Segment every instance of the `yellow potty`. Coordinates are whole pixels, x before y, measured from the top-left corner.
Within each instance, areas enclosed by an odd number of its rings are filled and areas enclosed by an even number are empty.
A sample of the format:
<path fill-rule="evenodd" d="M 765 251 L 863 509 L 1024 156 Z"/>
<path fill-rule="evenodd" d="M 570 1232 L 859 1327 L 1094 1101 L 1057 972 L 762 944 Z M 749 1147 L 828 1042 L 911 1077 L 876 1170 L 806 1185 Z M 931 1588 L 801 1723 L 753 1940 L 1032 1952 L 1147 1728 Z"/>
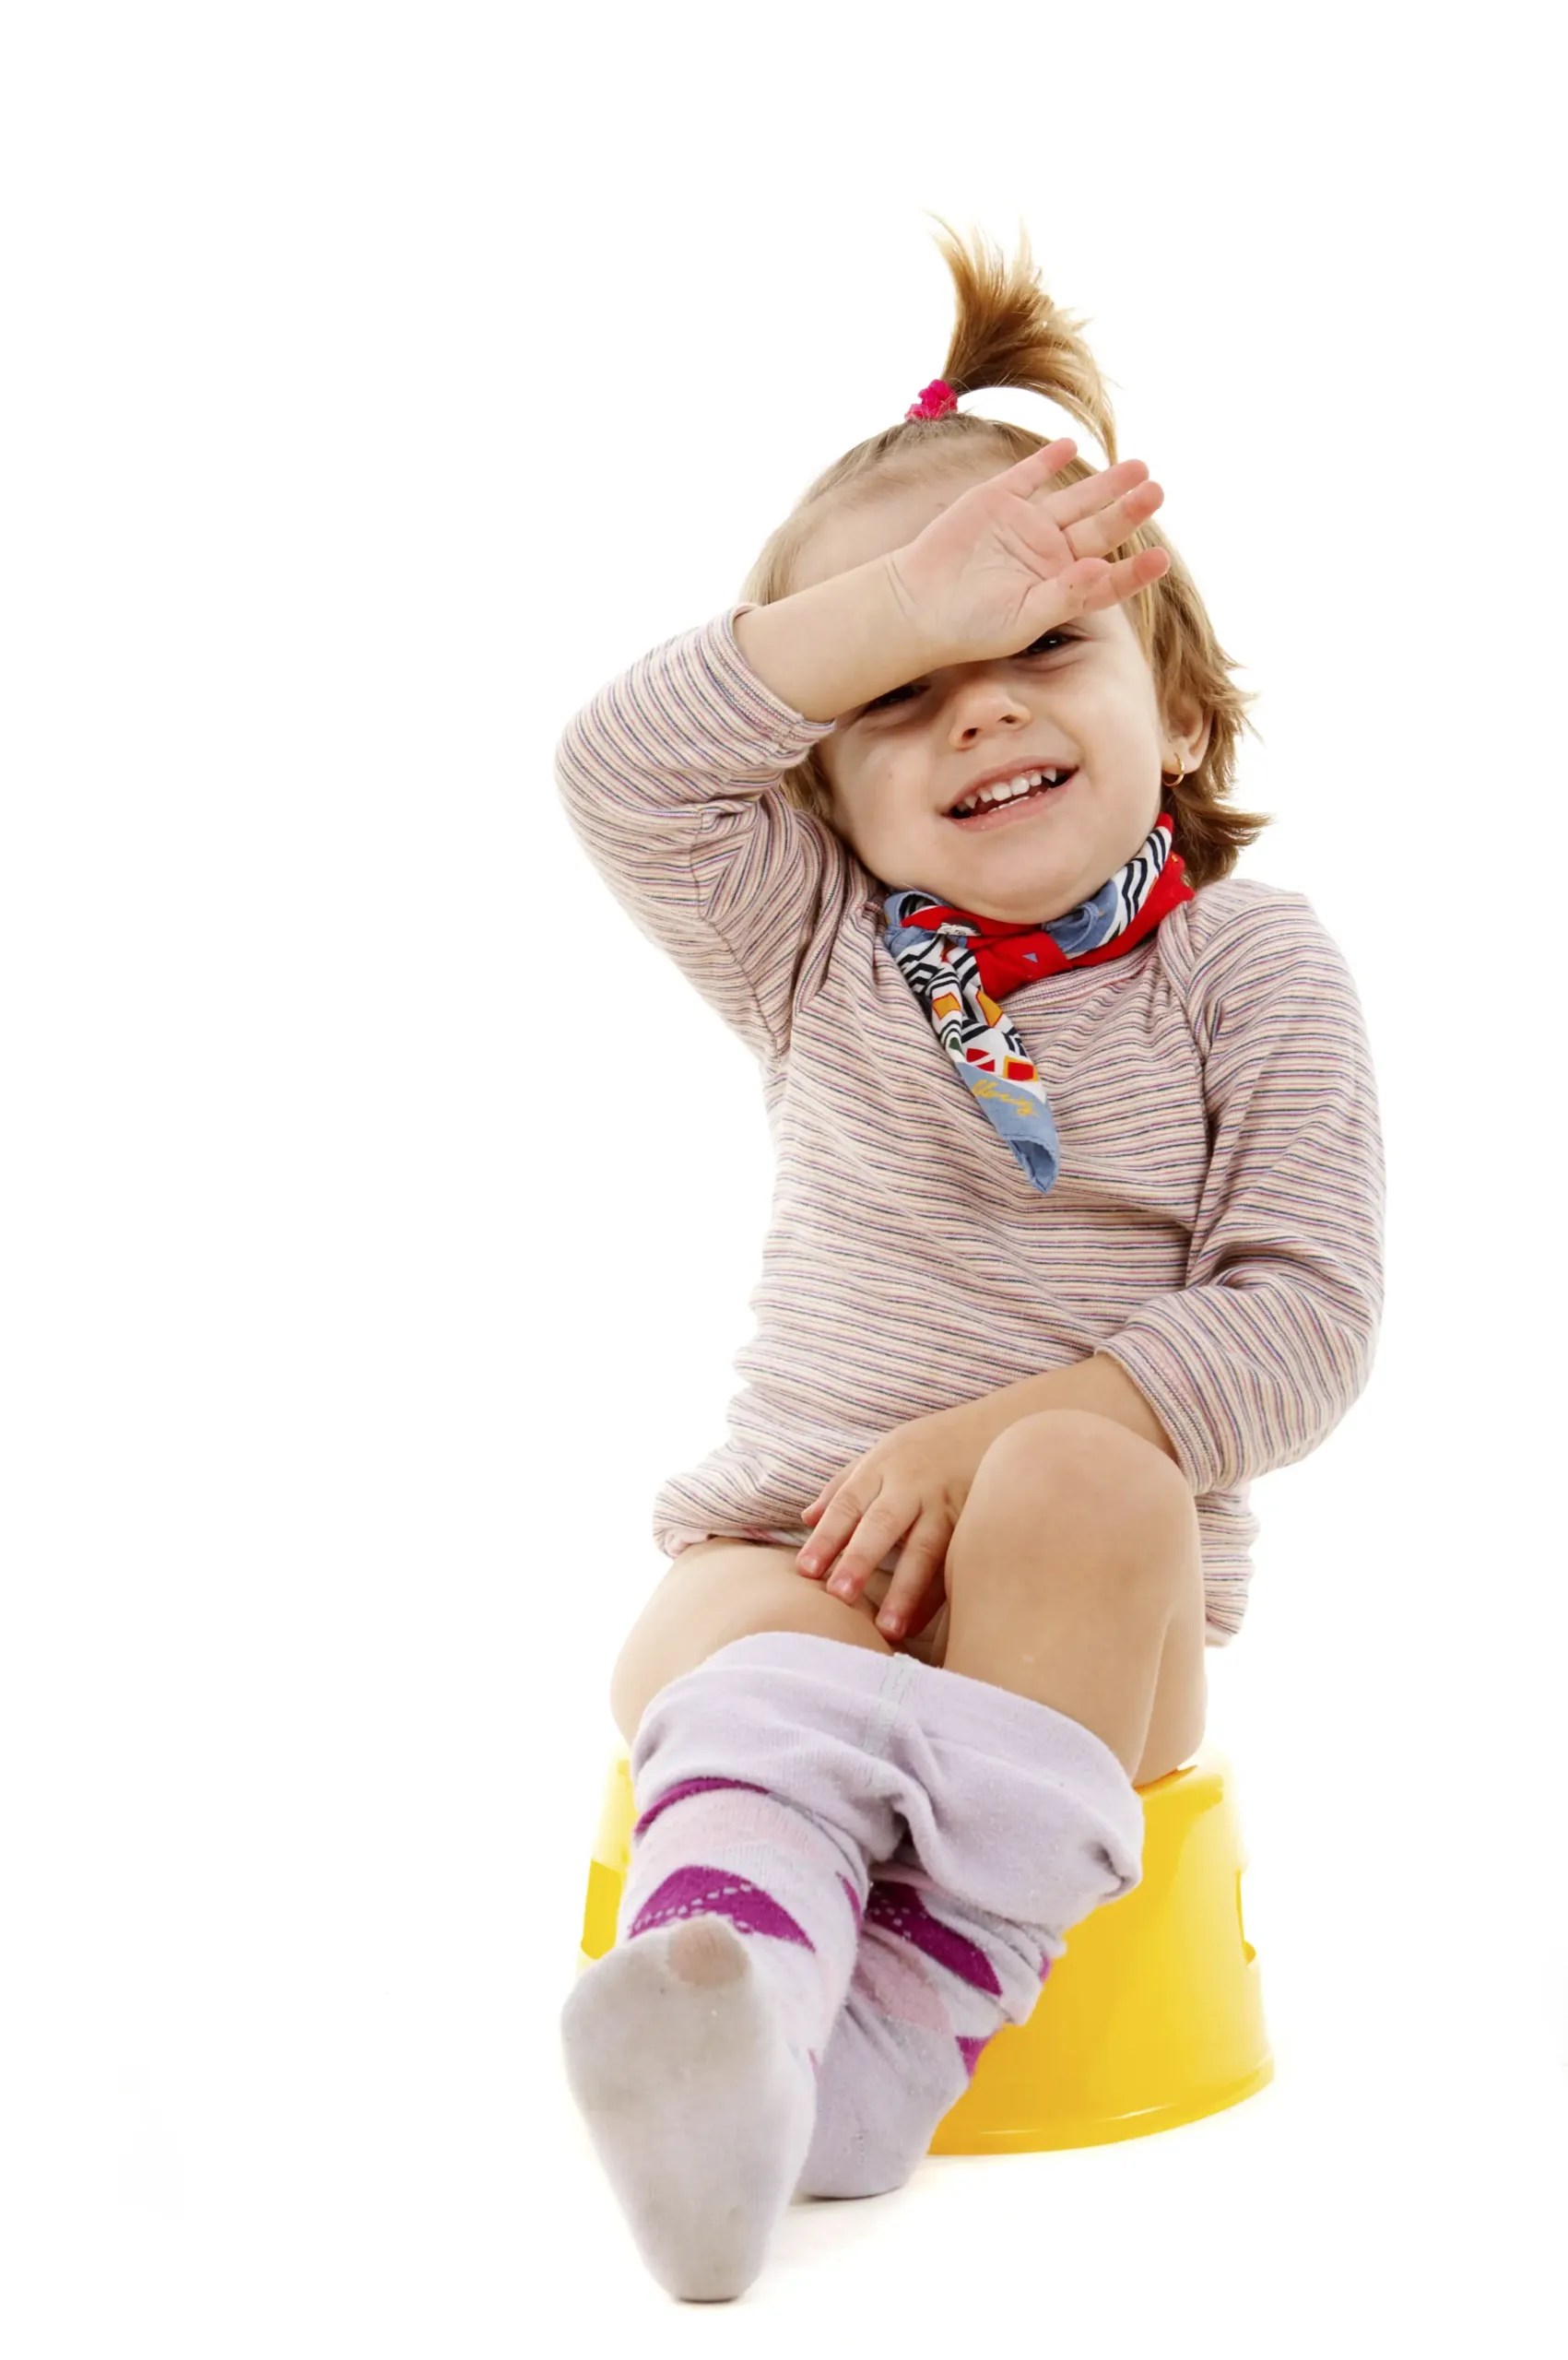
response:
<path fill-rule="evenodd" d="M 1231 2106 L 1265 2086 L 1273 2077 L 1255 1948 L 1244 1939 L 1240 1881 L 1245 1865 L 1225 1757 L 1205 1745 L 1191 1762 L 1140 1789 L 1145 1817 L 1143 1874 L 1136 1889 L 1073 1927 L 1028 2022 L 1004 2027 L 983 2050 L 971 2085 L 937 2127 L 929 2152 L 943 2154 L 1024 2152 L 1096 2144 L 1170 2129 Z M 578 1972 L 613 1947 L 635 1812 L 628 1752 L 623 1747 L 612 1761 L 589 1873 Z"/>

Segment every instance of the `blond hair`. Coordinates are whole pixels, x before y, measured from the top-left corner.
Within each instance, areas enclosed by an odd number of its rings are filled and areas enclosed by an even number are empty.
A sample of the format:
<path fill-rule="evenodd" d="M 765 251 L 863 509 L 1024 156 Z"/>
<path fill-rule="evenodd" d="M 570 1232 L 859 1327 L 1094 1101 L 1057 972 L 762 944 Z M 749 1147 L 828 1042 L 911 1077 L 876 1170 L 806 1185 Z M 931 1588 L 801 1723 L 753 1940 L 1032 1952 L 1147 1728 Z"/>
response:
<path fill-rule="evenodd" d="M 1229 802 L 1241 729 L 1259 735 L 1245 713 L 1256 695 L 1237 688 L 1201 598 L 1179 554 L 1151 519 L 1136 527 L 1110 556 L 1159 548 L 1169 553 L 1169 570 L 1123 601 L 1152 673 L 1163 714 L 1194 710 L 1210 725 L 1208 745 L 1197 769 L 1161 791 L 1189 880 L 1196 889 L 1231 873 L 1240 851 L 1271 823 L 1274 815 L 1232 808 Z M 981 237 L 968 248 L 938 216 L 940 244 L 956 285 L 957 314 L 941 375 L 959 395 L 993 387 L 1027 386 L 1047 396 L 1090 428 L 1112 466 L 1117 459 L 1111 401 L 1079 323 L 1061 311 L 1039 284 L 1021 225 L 1019 259 L 1010 266 Z M 901 419 L 847 451 L 817 477 L 765 545 L 741 589 L 742 601 L 766 605 L 790 595 L 796 565 L 816 525 L 828 513 L 867 505 L 885 493 L 995 455 L 998 471 L 1057 438 L 955 410 L 937 419 Z M 788 801 L 830 823 L 831 786 L 815 747 L 780 783 Z M 1100 470 L 1079 454 L 1060 469 L 1060 482 L 1074 482 Z"/>

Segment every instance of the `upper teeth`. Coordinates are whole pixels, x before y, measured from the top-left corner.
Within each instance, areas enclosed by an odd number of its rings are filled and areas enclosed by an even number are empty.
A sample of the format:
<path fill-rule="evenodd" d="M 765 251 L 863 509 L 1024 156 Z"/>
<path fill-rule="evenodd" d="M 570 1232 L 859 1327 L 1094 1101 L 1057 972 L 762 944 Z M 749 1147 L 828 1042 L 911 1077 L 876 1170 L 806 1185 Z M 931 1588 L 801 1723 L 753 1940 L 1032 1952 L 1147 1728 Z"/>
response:
<path fill-rule="evenodd" d="M 984 805 L 1008 800 L 1028 792 L 1043 782 L 1057 785 L 1071 773 L 1064 768 L 1027 771 L 1007 780 L 977 790 L 973 796 L 952 808 L 951 816 L 963 816 Z"/>

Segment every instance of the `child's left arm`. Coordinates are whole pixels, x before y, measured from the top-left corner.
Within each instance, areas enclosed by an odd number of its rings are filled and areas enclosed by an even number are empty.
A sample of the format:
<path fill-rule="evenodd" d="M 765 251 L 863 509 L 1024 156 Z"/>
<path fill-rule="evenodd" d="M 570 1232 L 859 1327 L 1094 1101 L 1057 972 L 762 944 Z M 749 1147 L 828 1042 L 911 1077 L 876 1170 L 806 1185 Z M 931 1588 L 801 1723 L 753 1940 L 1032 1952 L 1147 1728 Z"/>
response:
<path fill-rule="evenodd" d="M 1382 1312 L 1385 1175 L 1375 1080 L 1362 1005 L 1344 957 L 1304 895 L 1291 891 L 1247 901 L 1228 914 L 1200 954 L 1188 1006 L 1202 1056 L 1212 1143 L 1183 1288 L 1153 1296 L 1094 1349 L 1119 1363 L 1156 1413 L 1195 1495 L 1238 1484 L 1304 1457 L 1324 1440 L 1362 1391 L 1370 1374 Z"/>

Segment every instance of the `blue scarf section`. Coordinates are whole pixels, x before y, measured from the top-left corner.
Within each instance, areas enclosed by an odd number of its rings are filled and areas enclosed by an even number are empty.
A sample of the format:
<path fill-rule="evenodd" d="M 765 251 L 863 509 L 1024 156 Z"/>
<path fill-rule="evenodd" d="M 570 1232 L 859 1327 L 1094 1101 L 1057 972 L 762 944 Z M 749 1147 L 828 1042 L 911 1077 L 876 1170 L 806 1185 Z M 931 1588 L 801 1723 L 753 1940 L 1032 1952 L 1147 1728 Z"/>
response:
<path fill-rule="evenodd" d="M 1000 925 L 954 908 L 930 893 L 909 888 L 885 896 L 885 941 L 964 1083 L 1037 1189 L 1046 1193 L 1055 1184 L 1060 1165 L 1059 1139 L 1043 1083 L 1000 1002 L 1005 993 L 1042 975 L 1121 955 L 1153 930 L 1169 908 L 1194 896 L 1173 848 L 1173 822 L 1163 811 L 1140 849 L 1091 897 L 1042 926 Z"/>

